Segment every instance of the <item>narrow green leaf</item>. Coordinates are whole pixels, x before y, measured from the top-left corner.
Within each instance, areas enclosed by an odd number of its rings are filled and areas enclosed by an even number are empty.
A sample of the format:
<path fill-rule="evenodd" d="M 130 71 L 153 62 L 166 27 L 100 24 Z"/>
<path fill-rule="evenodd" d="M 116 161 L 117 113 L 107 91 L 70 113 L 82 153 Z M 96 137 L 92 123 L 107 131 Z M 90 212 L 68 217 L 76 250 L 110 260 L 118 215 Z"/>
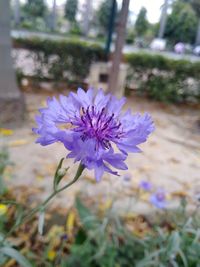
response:
<path fill-rule="evenodd" d="M 9 205 L 13 205 L 17 206 L 21 205 L 21 204 L 13 200 L 8 200 L 0 199 L 0 203 Z"/>
<path fill-rule="evenodd" d="M 168 242 L 167 249 L 167 253 L 169 257 L 173 254 L 176 254 L 180 248 L 181 238 L 180 240 L 180 235 L 178 231 L 174 231 L 170 236 Z"/>
<path fill-rule="evenodd" d="M 165 251 L 164 248 L 162 248 L 160 249 L 155 251 L 149 254 L 143 259 L 139 262 L 137 263 L 137 267 L 139 267 L 150 266 L 150 262 L 151 263 L 155 261 L 153 259 L 157 257 L 159 257 L 159 255 Z"/>
<path fill-rule="evenodd" d="M 96 228 L 99 223 L 99 222 L 96 216 L 92 214 L 90 210 L 83 204 L 79 198 L 77 198 L 76 201 L 76 208 L 78 212 L 80 219 L 82 223 L 87 230 L 90 230 Z"/>
<path fill-rule="evenodd" d="M 4 266 L 5 265 L 2 265 L 6 263 L 7 257 L 2 253 L 0 253 L 0 266 Z"/>
<path fill-rule="evenodd" d="M 18 224 L 19 226 L 22 221 L 24 213 L 24 210 L 22 206 L 21 205 L 17 206 L 17 209 L 16 216 L 17 214 L 15 223 L 16 227 Z"/>
<path fill-rule="evenodd" d="M 40 235 L 43 235 L 44 224 L 45 220 L 45 213 L 43 209 L 42 212 L 41 210 L 39 214 L 38 227 L 38 231 Z"/>
<path fill-rule="evenodd" d="M 4 247 L 0 248 L 0 253 L 4 254 L 4 255 L 16 260 L 19 264 L 22 267 L 32 267 L 31 263 L 21 254 L 16 250 L 14 248 L 8 247 Z"/>
<path fill-rule="evenodd" d="M 174 267 L 179 267 L 179 265 L 175 262 L 177 261 L 172 260 L 174 261 L 170 261 L 170 264 Z"/>
<path fill-rule="evenodd" d="M 184 267 L 188 267 L 187 259 L 186 258 L 182 250 L 180 249 L 178 252 L 182 260 Z"/>

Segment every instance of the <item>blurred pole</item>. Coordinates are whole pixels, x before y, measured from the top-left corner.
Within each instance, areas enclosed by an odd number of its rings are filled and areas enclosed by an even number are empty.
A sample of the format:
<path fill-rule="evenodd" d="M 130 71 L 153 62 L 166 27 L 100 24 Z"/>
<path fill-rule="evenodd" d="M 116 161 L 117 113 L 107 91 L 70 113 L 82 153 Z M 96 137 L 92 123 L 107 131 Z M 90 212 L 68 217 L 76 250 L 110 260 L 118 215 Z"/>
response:
<path fill-rule="evenodd" d="M 112 37 L 114 26 L 116 10 L 116 0 L 112 0 L 112 3 L 110 15 L 108 29 L 108 34 L 105 48 L 105 52 L 108 59 L 108 56 L 110 52 L 110 48 L 112 40 Z"/>
<path fill-rule="evenodd" d="M 117 31 L 117 36 L 115 46 L 115 50 L 113 54 L 112 64 L 110 73 L 109 78 L 108 90 L 114 94 L 117 93 L 116 90 L 118 82 L 118 78 L 120 66 L 120 64 L 122 56 L 122 51 L 125 40 L 126 29 L 127 17 L 128 17 L 129 5 L 130 0 L 123 0 L 122 5 L 122 7 L 120 13 L 119 21 Z"/>
<path fill-rule="evenodd" d="M 20 0 L 14 0 L 14 18 L 15 24 L 17 27 L 20 23 Z"/>
<path fill-rule="evenodd" d="M 86 2 L 84 6 L 83 25 L 83 32 L 85 36 L 87 36 L 89 32 L 90 27 L 90 23 L 92 10 L 92 1 L 90 0 L 85 0 L 85 2 Z"/>
<path fill-rule="evenodd" d="M 158 38 L 163 38 L 165 31 L 166 24 L 167 20 L 167 15 L 168 5 L 168 1 L 170 0 L 165 0 L 164 4 L 162 8 L 162 11 L 160 21 L 160 26 L 158 36 Z"/>
<path fill-rule="evenodd" d="M 53 5 L 52 10 L 51 21 L 52 19 L 51 24 L 51 28 L 54 32 L 55 31 L 57 23 L 56 8 L 56 0 L 53 0 Z"/>
<path fill-rule="evenodd" d="M 0 123 L 9 122 L 16 123 L 21 118 L 23 114 L 24 108 L 23 100 L 20 92 L 18 88 L 17 88 L 11 55 L 11 51 L 12 47 L 11 45 L 10 26 L 10 13 L 9 2 L 11 1 L 5 0 L 0 0 L 0 59 Z"/>

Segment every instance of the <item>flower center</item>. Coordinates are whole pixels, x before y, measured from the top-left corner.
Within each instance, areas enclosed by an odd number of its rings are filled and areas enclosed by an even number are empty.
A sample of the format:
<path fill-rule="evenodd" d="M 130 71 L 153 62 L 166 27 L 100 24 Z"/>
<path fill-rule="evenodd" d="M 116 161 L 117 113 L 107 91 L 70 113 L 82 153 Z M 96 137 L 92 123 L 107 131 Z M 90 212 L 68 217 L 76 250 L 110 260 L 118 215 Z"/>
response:
<path fill-rule="evenodd" d="M 110 142 L 115 140 L 121 138 L 123 132 L 121 128 L 121 124 L 115 117 L 114 113 L 111 115 L 106 113 L 106 109 L 105 107 L 103 108 L 99 111 L 96 110 L 94 106 L 88 106 L 86 110 L 84 107 L 81 108 L 79 120 L 75 123 L 71 122 L 75 127 L 73 130 L 81 133 L 81 137 L 83 141 L 90 139 L 94 139 L 96 143 L 96 148 L 97 150 L 100 146 L 104 148 L 104 149 L 108 149 L 112 146 Z"/>

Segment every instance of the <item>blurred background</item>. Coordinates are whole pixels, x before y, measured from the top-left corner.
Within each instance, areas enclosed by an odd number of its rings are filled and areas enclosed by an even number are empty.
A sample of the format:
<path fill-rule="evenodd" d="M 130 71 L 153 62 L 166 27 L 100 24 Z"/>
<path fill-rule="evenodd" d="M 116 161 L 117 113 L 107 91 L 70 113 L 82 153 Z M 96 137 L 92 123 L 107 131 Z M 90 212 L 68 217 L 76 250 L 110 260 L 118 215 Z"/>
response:
<path fill-rule="evenodd" d="M 110 26 L 109 21 L 110 15 L 114 16 L 113 41 L 116 36 L 116 26 L 119 21 L 119 14 L 122 1 L 116 1 L 115 6 L 115 11 L 111 14 L 113 2 L 111 0 L 107 1 L 70 1 L 60 0 L 55 1 L 51 0 L 37 1 L 13 0 L 11 3 L 11 19 L 12 35 L 14 38 L 19 37 L 27 37 L 35 36 L 44 38 L 49 37 L 54 33 L 54 39 L 59 38 L 56 34 L 63 37 L 73 38 L 79 38 L 86 41 L 94 41 L 102 45 L 106 42 L 108 31 Z M 127 31 L 124 52 L 133 52 L 137 47 L 149 49 L 166 51 L 165 55 L 171 55 L 166 52 L 174 51 L 178 54 L 194 54 L 199 55 L 200 32 L 199 15 L 200 9 L 198 0 L 179 1 L 171 0 L 165 1 L 159 0 L 150 2 L 145 0 L 141 1 L 130 1 L 126 29 Z M 162 39 L 160 46 L 155 39 Z M 179 50 L 175 45 L 179 43 L 181 44 Z M 49 33 L 49 35 L 41 34 L 43 33 Z"/>
<path fill-rule="evenodd" d="M 51 192 L 54 173 L 59 160 L 67 154 L 61 144 L 56 144 L 46 147 L 42 147 L 35 143 L 36 136 L 32 133 L 38 108 L 44 107 L 48 96 L 66 95 L 81 86 L 85 91 L 88 87 L 101 88 L 106 92 L 111 92 L 118 97 L 127 96 L 126 107 L 135 112 L 148 112 L 152 115 L 156 129 L 148 141 L 141 146 L 143 152 L 139 154 L 129 155 L 127 162 L 129 169 L 118 178 L 105 174 L 101 182 L 96 183 L 92 172 L 85 172 L 82 178 L 70 191 L 62 192 L 51 205 L 51 213 L 56 214 L 53 218 L 47 213 L 48 225 L 46 231 L 47 235 L 42 239 L 32 232 L 26 236 L 26 228 L 22 228 L 13 238 L 15 245 L 28 250 L 35 244 L 32 252 L 41 256 L 34 266 L 92 266 L 109 267 L 132 266 L 200 266 L 199 236 L 196 240 L 199 246 L 192 249 L 198 253 L 192 256 L 195 260 L 191 263 L 189 257 L 189 240 L 184 238 L 177 241 L 177 234 L 170 230 L 177 229 L 175 223 L 189 220 L 189 213 L 176 213 L 175 221 L 159 221 L 162 230 L 172 234 L 166 242 L 176 242 L 180 245 L 184 239 L 184 255 L 174 248 L 169 252 L 169 245 L 162 256 L 158 252 L 156 260 L 147 253 L 149 261 L 138 263 L 143 258 L 146 250 L 140 247 L 138 254 L 130 257 L 120 250 L 119 262 L 104 261 L 110 257 L 104 252 L 108 249 L 106 245 L 99 251 L 105 236 L 95 240 L 96 249 L 99 253 L 96 257 L 96 261 L 87 262 L 81 259 L 94 254 L 92 242 L 89 252 L 72 251 L 71 265 L 57 264 L 60 253 L 69 254 L 71 244 L 74 244 L 74 237 L 71 233 L 77 233 L 84 208 L 75 197 L 80 196 L 84 203 L 101 215 L 111 211 L 124 218 L 132 232 L 140 239 L 153 230 L 157 211 L 165 207 L 170 211 L 176 210 L 181 202 L 190 214 L 198 209 L 200 196 L 200 0 L 77 0 L 0 0 L 0 185 L 0 200 L 12 198 L 31 207 L 45 198 Z M 0 232 L 6 230 L 17 211 L 9 206 L 0 206 Z M 68 233 L 69 243 L 66 248 L 62 240 L 53 240 L 57 233 L 63 236 L 63 229 L 59 228 L 60 222 L 65 222 Z M 65 167 L 71 166 L 63 182 L 67 182 L 78 166 L 68 159 L 64 161 Z M 148 243 L 150 250 L 159 248 L 160 238 L 157 243 Z M 2 266 L 19 266 L 5 259 Z M 163 257 L 173 252 L 176 258 Z M 152 201 L 152 195 L 158 193 L 156 202 Z M 138 243 L 135 238 L 131 243 L 134 248 Z M 63 251 L 59 252 L 57 248 L 62 242 Z M 88 234 L 88 224 L 82 237 Z M 45 254 L 38 253 L 45 246 Z M 50 230 L 54 231 L 52 236 L 48 236 Z M 130 265 L 130 261 L 137 260 L 135 264 Z M 76 262 L 76 252 L 80 260 Z M 120 247 L 115 244 L 114 251 Z M 108 255 L 114 255 L 112 250 Z M 74 207 L 75 202 L 78 212 Z M 1 218 L 1 207 L 3 211 Z"/>

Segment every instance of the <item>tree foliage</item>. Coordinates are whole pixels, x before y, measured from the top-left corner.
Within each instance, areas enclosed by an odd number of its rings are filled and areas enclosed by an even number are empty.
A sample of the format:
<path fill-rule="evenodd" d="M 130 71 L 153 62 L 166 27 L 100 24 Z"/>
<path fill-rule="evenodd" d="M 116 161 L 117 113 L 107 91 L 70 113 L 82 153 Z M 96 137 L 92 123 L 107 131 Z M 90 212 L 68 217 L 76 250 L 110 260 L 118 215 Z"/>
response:
<path fill-rule="evenodd" d="M 142 7 L 138 15 L 135 25 L 135 30 L 137 35 L 140 36 L 144 35 L 144 34 L 148 28 L 148 22 L 146 16 L 147 12 L 146 8 Z"/>
<path fill-rule="evenodd" d="M 76 16 L 78 5 L 78 0 L 67 0 L 65 6 L 65 17 L 71 22 L 75 22 L 76 20 Z"/>
<path fill-rule="evenodd" d="M 169 39 L 172 43 L 181 42 L 189 43 L 193 43 L 195 39 L 196 31 L 198 22 L 196 14 L 194 10 L 190 4 L 186 2 L 180 1 L 175 1 L 172 7 L 172 13 L 168 16 L 166 28 L 165 33 L 165 37 Z"/>
<path fill-rule="evenodd" d="M 198 16 L 200 16 L 200 1 L 198 0 L 181 0 L 184 2 L 191 4 L 192 8 L 193 8 L 197 15 Z"/>
<path fill-rule="evenodd" d="M 191 0 L 191 3 L 194 8 L 194 9 L 198 15 L 199 17 L 200 15 L 200 1 L 198 0 Z"/>
<path fill-rule="evenodd" d="M 24 5 L 23 9 L 25 14 L 29 17 L 29 16 L 33 18 L 40 17 L 44 17 L 47 11 L 47 7 L 44 0 L 27 0 L 25 4 Z"/>
<path fill-rule="evenodd" d="M 198 25 L 196 35 L 196 40 L 195 40 L 197 45 L 200 45 L 200 1 L 198 0 L 190 0 L 191 2 L 191 4 L 195 11 L 198 18 Z"/>

